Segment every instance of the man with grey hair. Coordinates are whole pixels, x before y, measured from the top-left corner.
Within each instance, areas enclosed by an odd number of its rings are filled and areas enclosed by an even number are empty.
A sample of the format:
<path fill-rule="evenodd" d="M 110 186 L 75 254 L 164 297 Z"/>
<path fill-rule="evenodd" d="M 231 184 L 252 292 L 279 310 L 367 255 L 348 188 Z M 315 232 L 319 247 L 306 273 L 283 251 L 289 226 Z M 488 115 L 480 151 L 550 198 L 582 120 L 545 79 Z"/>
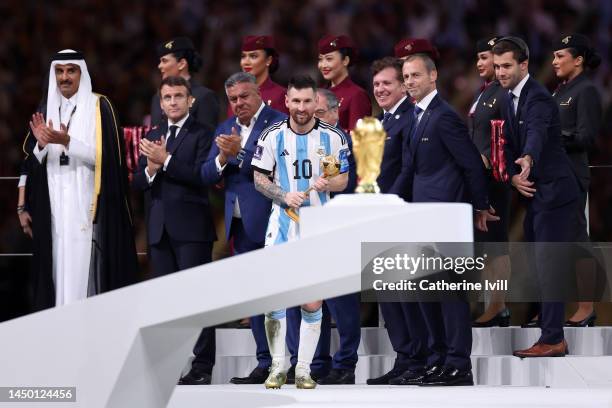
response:
<path fill-rule="evenodd" d="M 349 180 L 346 189 L 341 192 L 331 194 L 332 197 L 339 194 L 354 193 L 357 183 L 356 165 L 352 151 L 352 140 L 350 136 L 343 131 L 339 125 L 339 101 L 336 95 L 328 89 L 324 88 L 317 88 L 318 100 L 314 116 L 342 131 L 347 139 L 350 152 L 351 153 L 348 158 L 349 166 Z"/>
<path fill-rule="evenodd" d="M 321 346 L 321 350 L 329 350 L 329 344 L 331 336 L 330 314 L 336 323 L 340 338 L 340 345 L 332 360 L 332 368 L 328 375 L 316 380 L 318 384 L 325 385 L 354 384 L 355 380 L 354 371 L 358 359 L 357 350 L 359 346 L 361 333 L 360 322 L 360 302 L 358 292 L 325 300 L 323 316 L 324 323 L 321 328 L 320 343 L 326 342 L 327 344 Z M 349 135 L 345 133 L 338 124 L 339 118 L 339 102 L 335 94 L 328 89 L 318 87 L 317 92 L 318 100 L 314 115 L 321 120 L 335 127 L 344 134 L 347 139 L 350 153 L 348 157 L 349 167 L 349 180 L 346 188 L 342 192 L 330 194 L 333 196 L 339 194 L 353 193 L 356 187 L 356 169 L 354 157 L 352 153 L 352 141 Z"/>
<path fill-rule="evenodd" d="M 475 209 L 474 220 L 477 228 L 486 231 L 487 221 L 498 220 L 488 203 L 487 186 L 483 164 L 478 151 L 470 139 L 466 125 L 450 105 L 439 96 L 436 88 L 437 70 L 434 62 L 428 54 L 415 54 L 407 57 L 403 64 L 404 83 L 410 96 L 415 99 L 414 120 L 408 143 L 404 145 L 409 158 L 406 164 L 412 180 L 412 202 L 462 202 L 471 203 Z M 424 385 L 428 386 L 473 385 L 470 356 L 472 343 L 469 305 L 458 293 L 454 299 L 440 302 L 420 302 L 419 306 L 427 327 L 430 352 L 423 366 L 406 370 L 402 375 L 389 381 L 392 385 Z"/>
<path fill-rule="evenodd" d="M 206 161 L 201 168 L 201 176 L 205 184 L 215 184 L 223 180 L 225 185 L 225 231 L 227 240 L 233 239 L 234 254 L 240 254 L 263 247 L 268 220 L 271 209 L 271 200 L 260 193 L 254 187 L 251 163 L 258 139 L 263 130 L 274 123 L 284 120 L 286 115 L 271 108 L 263 103 L 254 77 L 251 73 L 239 72 L 230 76 L 225 83 L 225 89 L 233 115 L 218 126 L 215 132 L 215 139 Z M 250 324 L 256 342 L 258 366 L 245 378 L 233 377 L 230 382 L 237 384 L 262 384 L 267 377 L 271 360 L 264 328 L 264 316 L 260 315 L 251 317 Z"/>
<path fill-rule="evenodd" d="M 328 123 L 333 126 L 337 126 L 339 118 L 338 110 L 339 108 L 339 102 L 336 96 L 333 92 L 328 89 L 324 88 L 318 88 L 317 91 L 318 97 L 318 101 L 314 116 Z"/>

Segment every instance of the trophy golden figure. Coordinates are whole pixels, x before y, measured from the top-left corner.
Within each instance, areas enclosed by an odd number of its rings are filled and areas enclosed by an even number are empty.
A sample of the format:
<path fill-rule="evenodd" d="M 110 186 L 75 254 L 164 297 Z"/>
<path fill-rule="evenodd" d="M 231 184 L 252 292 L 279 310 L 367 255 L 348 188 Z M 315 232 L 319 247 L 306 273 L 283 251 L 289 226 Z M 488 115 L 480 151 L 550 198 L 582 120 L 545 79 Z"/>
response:
<path fill-rule="evenodd" d="M 380 173 L 380 166 L 382 161 L 386 137 L 387 136 L 382 124 L 379 120 L 373 117 L 366 117 L 357 121 L 355 129 L 351 131 L 353 143 L 353 153 L 355 157 L 357 167 L 358 185 L 355 191 L 357 193 L 380 193 L 380 189 L 376 181 Z"/>
<path fill-rule="evenodd" d="M 321 157 L 320 163 L 322 170 L 322 178 L 330 178 L 335 176 L 339 174 L 340 170 L 340 164 L 337 158 L 332 155 Z M 285 211 L 286 213 L 294 222 L 299 223 L 299 216 L 293 208 L 286 208 Z M 307 200 L 311 191 L 315 188 L 311 186 L 303 192 Z"/>

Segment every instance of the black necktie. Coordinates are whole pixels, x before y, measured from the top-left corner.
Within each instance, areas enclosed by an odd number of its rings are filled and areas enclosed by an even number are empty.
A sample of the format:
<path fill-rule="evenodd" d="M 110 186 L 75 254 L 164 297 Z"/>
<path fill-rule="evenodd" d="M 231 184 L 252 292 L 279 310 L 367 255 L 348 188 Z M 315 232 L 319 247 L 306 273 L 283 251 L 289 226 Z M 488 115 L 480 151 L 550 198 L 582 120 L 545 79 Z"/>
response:
<path fill-rule="evenodd" d="M 176 139 L 176 135 L 178 127 L 179 126 L 173 125 L 169 127 L 170 133 L 166 142 L 166 151 L 170 151 Z"/>
<path fill-rule="evenodd" d="M 510 90 L 508 93 L 508 104 L 509 116 L 511 123 L 512 127 L 514 127 L 514 123 L 516 118 L 516 115 L 514 107 L 514 95 Z"/>

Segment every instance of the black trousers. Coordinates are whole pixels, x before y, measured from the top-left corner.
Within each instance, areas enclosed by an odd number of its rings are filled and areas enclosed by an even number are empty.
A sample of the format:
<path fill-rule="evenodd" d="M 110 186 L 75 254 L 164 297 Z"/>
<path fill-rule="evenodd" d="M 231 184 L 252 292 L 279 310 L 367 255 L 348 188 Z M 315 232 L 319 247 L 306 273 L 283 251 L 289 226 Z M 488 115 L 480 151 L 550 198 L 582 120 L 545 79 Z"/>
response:
<path fill-rule="evenodd" d="M 150 245 L 150 258 L 153 268 L 153 277 L 158 277 L 211 262 L 212 258 L 212 251 L 213 243 L 209 241 L 193 242 L 189 242 L 177 241 L 170 238 L 164 229 L 160 242 L 154 245 Z M 198 370 L 211 374 L 215 362 L 216 346 L 215 331 L 214 327 L 201 329 L 202 330 L 193 350 L 195 357 L 192 363 L 192 367 Z"/>
<path fill-rule="evenodd" d="M 543 301 L 541 305 L 540 319 L 541 335 L 539 342 L 546 344 L 556 344 L 562 341 L 564 337 L 564 301 L 554 289 L 560 288 L 559 284 L 569 279 L 571 252 L 551 243 L 571 243 L 577 229 L 579 200 L 574 200 L 559 207 L 551 209 L 534 210 L 532 206 L 528 207 L 524 222 L 525 240 L 534 243 L 529 256 L 532 269 L 536 272 L 535 277 L 538 279 Z"/>

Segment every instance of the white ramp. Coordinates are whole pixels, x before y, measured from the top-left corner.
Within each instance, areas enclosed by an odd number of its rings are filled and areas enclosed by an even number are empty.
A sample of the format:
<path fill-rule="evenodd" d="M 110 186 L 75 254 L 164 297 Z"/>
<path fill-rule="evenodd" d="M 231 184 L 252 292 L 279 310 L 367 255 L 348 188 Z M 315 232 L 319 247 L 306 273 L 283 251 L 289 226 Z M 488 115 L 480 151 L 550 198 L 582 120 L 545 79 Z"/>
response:
<path fill-rule="evenodd" d="M 226 259 L 101 295 L 67 306 L 44 311 L 0 324 L 0 385 L 5 386 L 75 386 L 77 402 L 64 404 L 70 407 L 142 407 L 153 408 L 166 407 L 182 368 L 201 328 L 280 308 L 354 292 L 360 291 L 360 261 L 361 241 L 389 242 L 398 241 L 444 242 L 472 240 L 472 208 L 463 204 L 438 204 L 406 205 L 389 197 L 351 195 L 323 208 L 306 208 L 301 212 L 304 237 L 298 241 Z M 29 402 L 27 406 L 39 406 Z"/>

